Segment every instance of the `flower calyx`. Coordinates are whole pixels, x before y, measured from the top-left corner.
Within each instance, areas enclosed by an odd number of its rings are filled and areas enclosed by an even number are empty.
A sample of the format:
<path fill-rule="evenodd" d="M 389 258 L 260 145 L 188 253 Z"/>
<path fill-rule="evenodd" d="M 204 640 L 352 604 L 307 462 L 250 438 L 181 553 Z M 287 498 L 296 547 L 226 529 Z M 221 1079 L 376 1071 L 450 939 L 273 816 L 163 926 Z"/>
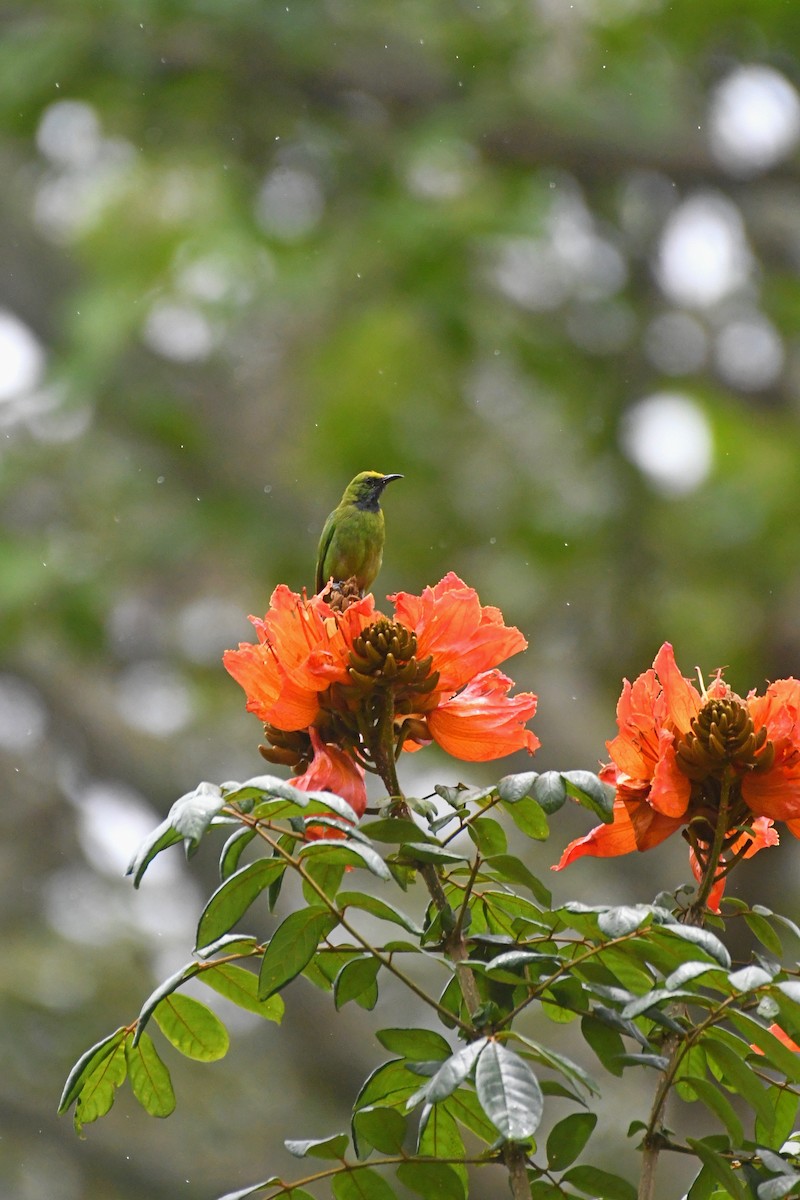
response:
<path fill-rule="evenodd" d="M 768 770 L 774 761 L 775 751 L 773 743 L 767 739 L 767 728 L 763 725 L 756 733 L 753 721 L 744 703 L 737 696 L 732 695 L 709 698 L 690 722 L 690 730 L 676 742 L 676 759 L 679 770 L 692 781 L 699 782 L 710 778 L 721 779 L 730 768 L 738 774 L 754 771 L 759 772 Z"/>
<path fill-rule="evenodd" d="M 435 689 L 439 680 L 439 673 L 431 670 L 433 660 L 431 655 L 421 660 L 416 659 L 417 641 L 416 634 L 403 625 L 384 618 L 365 629 L 354 639 L 349 657 L 348 673 L 349 683 L 341 685 L 343 690 L 354 698 L 377 689 L 391 689 L 394 694 L 396 712 L 412 711 L 414 706 L 410 707 L 412 698 L 427 695 Z"/>

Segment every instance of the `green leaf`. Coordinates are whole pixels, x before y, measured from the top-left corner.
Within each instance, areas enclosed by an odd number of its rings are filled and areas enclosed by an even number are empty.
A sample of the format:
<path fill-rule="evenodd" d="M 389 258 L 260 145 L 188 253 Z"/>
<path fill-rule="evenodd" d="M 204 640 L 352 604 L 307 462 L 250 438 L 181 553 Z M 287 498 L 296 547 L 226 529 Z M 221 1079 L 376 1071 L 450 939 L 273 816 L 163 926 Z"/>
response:
<path fill-rule="evenodd" d="M 324 906 L 312 906 L 291 913 L 276 930 L 264 953 L 258 983 L 258 997 L 263 1000 L 278 992 L 299 974 L 313 957 L 319 943 L 338 923 L 337 917 Z"/>
<path fill-rule="evenodd" d="M 672 972 L 664 981 L 665 988 L 673 991 L 679 989 L 692 980 L 701 976 L 719 972 L 720 968 L 706 962 L 688 961 L 683 963 Z"/>
<path fill-rule="evenodd" d="M 342 1133 L 321 1139 L 301 1140 L 285 1140 L 284 1144 L 289 1153 L 301 1159 L 308 1156 L 326 1160 L 331 1159 L 342 1159 L 347 1149 L 349 1142 L 348 1134 Z"/>
<path fill-rule="evenodd" d="M 613 812 L 614 790 L 602 782 L 595 773 L 579 770 L 560 773 L 568 795 L 594 813 L 605 823 L 610 824 L 613 820 Z"/>
<path fill-rule="evenodd" d="M 757 1188 L 758 1200 L 778 1200 L 794 1191 L 800 1184 L 800 1175 L 794 1173 L 780 1175 L 760 1184 Z"/>
<path fill-rule="evenodd" d="M 77 1098 L 87 1080 L 103 1061 L 115 1053 L 118 1047 L 123 1044 L 126 1036 L 126 1027 L 122 1026 L 95 1044 L 82 1054 L 70 1071 L 60 1099 L 57 1111 L 59 1115 L 63 1114 Z"/>
<path fill-rule="evenodd" d="M 234 1192 L 227 1193 L 223 1196 L 218 1198 L 218 1200 L 246 1200 L 269 1187 L 274 1187 L 281 1184 L 280 1178 L 274 1176 L 255 1185 L 252 1185 Z M 301 1200 L 301 1192 L 294 1191 L 295 1200 Z M 311 1196 L 307 1200 L 314 1200 Z"/>
<path fill-rule="evenodd" d="M 186 794 L 173 804 L 168 815 L 168 819 L 175 830 L 183 840 L 188 855 L 194 853 L 213 819 L 227 803 L 226 799 L 218 785 L 205 781 L 200 783 L 194 791 Z"/>
<path fill-rule="evenodd" d="M 729 974 L 728 979 L 732 987 L 736 992 L 747 993 L 771 983 L 773 977 L 762 968 L 756 965 L 748 965 Z"/>
<path fill-rule="evenodd" d="M 591 1047 L 604 1067 L 612 1074 L 616 1076 L 622 1076 L 624 1064 L 621 1057 L 625 1054 L 625 1047 L 619 1032 L 592 1016 L 584 1016 L 581 1021 L 581 1029 L 584 1039 Z"/>
<path fill-rule="evenodd" d="M 364 1168 L 354 1171 L 340 1172 L 331 1178 L 331 1190 L 334 1200 L 396 1200 L 395 1193 L 383 1176 L 371 1168 Z"/>
<path fill-rule="evenodd" d="M 771 1118 L 769 1122 L 756 1121 L 755 1130 L 755 1138 L 759 1143 L 781 1146 L 793 1131 L 798 1103 L 797 1098 L 790 1090 L 778 1085 L 767 1087 L 767 1093 L 771 1107 Z"/>
<path fill-rule="evenodd" d="M 687 1143 L 704 1165 L 723 1187 L 728 1195 L 734 1197 L 738 1200 L 748 1200 L 748 1189 L 741 1178 L 735 1173 L 725 1158 L 709 1145 L 706 1139 L 695 1139 L 687 1136 Z"/>
<path fill-rule="evenodd" d="M 772 1119 L 772 1110 L 767 1093 L 758 1081 L 752 1070 L 744 1060 L 744 1055 L 740 1055 L 729 1045 L 720 1038 L 721 1030 L 711 1029 L 702 1042 L 707 1055 L 718 1067 L 728 1090 L 735 1090 L 758 1115 L 762 1122 L 767 1123 Z"/>
<path fill-rule="evenodd" d="M 560 773 L 556 771 L 548 771 L 538 776 L 534 781 L 531 788 L 531 794 L 546 815 L 550 815 L 560 809 L 566 801 L 567 791 L 565 783 Z"/>
<path fill-rule="evenodd" d="M 393 923 L 418 937 L 422 935 L 423 931 L 419 925 L 399 909 L 378 897 L 356 891 L 340 891 L 336 898 L 337 907 L 341 910 L 352 907 L 365 911 L 376 917 Z"/>
<path fill-rule="evenodd" d="M 397 1154 L 402 1148 L 405 1140 L 407 1123 L 405 1117 L 397 1109 L 375 1105 L 359 1109 L 353 1116 L 353 1138 L 359 1158 L 365 1158 L 373 1148 L 384 1154 Z"/>
<path fill-rule="evenodd" d="M 790 1049 L 768 1029 L 746 1013 L 731 1008 L 729 1012 L 729 1019 L 745 1036 L 751 1042 L 764 1052 L 763 1062 L 782 1072 L 789 1082 L 800 1083 L 800 1055 Z"/>
<path fill-rule="evenodd" d="M 134 1096 L 150 1115 L 161 1118 L 169 1116 L 175 1109 L 175 1098 L 168 1070 L 160 1058 L 149 1035 L 144 1032 L 135 1046 L 130 1038 L 124 1043 L 129 1077 Z"/>
<path fill-rule="evenodd" d="M 780 960 L 783 955 L 783 947 L 777 932 L 765 917 L 756 912 L 746 912 L 744 918 L 746 923 L 754 935 L 770 953 Z"/>
<path fill-rule="evenodd" d="M 391 877 L 391 873 L 380 855 L 371 847 L 352 840 L 346 841 L 327 841 L 323 839 L 304 844 L 298 852 L 298 857 L 303 859 L 318 858 L 325 862 L 346 867 L 366 867 L 373 874 L 387 882 Z"/>
<path fill-rule="evenodd" d="M 648 906 L 632 906 L 624 905 L 609 909 L 598 916 L 598 928 L 607 938 L 617 938 L 622 937 L 638 929 L 646 921 L 650 914 Z"/>
<path fill-rule="evenodd" d="M 597 1116 L 592 1113 L 574 1113 L 560 1120 L 552 1129 L 547 1139 L 546 1148 L 548 1167 L 550 1171 L 562 1171 L 572 1164 L 582 1151 L 593 1131 L 597 1122 Z"/>
<path fill-rule="evenodd" d="M 509 882 L 521 884 L 529 889 L 538 902 L 546 906 L 550 903 L 551 895 L 546 887 L 527 867 L 517 856 L 508 854 L 498 854 L 486 858 L 485 865 L 491 871 L 493 876 L 502 882 Z"/>
<path fill-rule="evenodd" d="M 333 983 L 334 1002 L 337 1010 L 349 1001 L 361 999 L 366 993 L 371 992 L 372 1003 L 364 1005 L 371 1010 L 378 996 L 376 982 L 377 976 L 382 964 L 378 958 L 369 953 L 352 959 L 343 965 Z"/>
<path fill-rule="evenodd" d="M 78 1096 L 74 1120 L 74 1126 L 77 1133 L 81 1134 L 83 1127 L 105 1115 L 112 1107 L 117 1089 L 125 1079 L 127 1072 L 124 1035 L 117 1043 L 111 1054 L 103 1058 L 88 1075 Z"/>
<path fill-rule="evenodd" d="M 744 1139 L 742 1124 L 732 1105 L 723 1092 L 708 1080 L 686 1075 L 682 1080 L 684 1086 L 694 1092 L 695 1096 L 718 1118 L 725 1127 L 733 1145 L 741 1145 Z"/>
<path fill-rule="evenodd" d="M 248 827 L 244 827 L 236 830 L 226 841 L 221 851 L 219 863 L 219 872 L 221 880 L 226 880 L 237 870 L 240 857 L 243 851 L 257 835 L 255 829 Z"/>
<path fill-rule="evenodd" d="M 621 1177 L 587 1164 L 573 1167 L 562 1177 L 562 1181 L 569 1182 L 572 1186 L 590 1196 L 595 1200 L 636 1200 L 638 1190 L 630 1183 Z"/>
<path fill-rule="evenodd" d="M 277 994 L 265 999 L 260 999 L 258 995 L 258 978 L 254 973 L 232 963 L 211 964 L 198 973 L 199 980 L 246 1011 L 252 1012 L 266 1019 L 280 1023 L 284 1010 L 284 1000 Z"/>
<path fill-rule="evenodd" d="M 410 1097 L 406 1105 L 407 1109 L 414 1108 L 423 1098 L 427 1103 L 434 1104 L 444 1099 L 459 1087 L 470 1075 L 478 1057 L 487 1044 L 487 1039 L 481 1038 L 467 1045 L 447 1059 L 426 1084 Z"/>
<path fill-rule="evenodd" d="M 354 1105 L 356 1111 L 375 1104 L 380 1104 L 385 1107 L 405 1108 L 405 1103 L 409 1096 L 418 1089 L 419 1079 L 407 1069 L 407 1064 L 403 1060 L 394 1059 L 378 1067 L 367 1079 L 361 1089 Z"/>
<path fill-rule="evenodd" d="M 280 858 L 260 858 L 236 871 L 212 894 L 199 920 L 196 941 L 197 948 L 204 947 L 229 931 L 241 918 L 255 900 L 285 869 L 286 863 Z"/>
<path fill-rule="evenodd" d="M 708 930 L 690 925 L 680 924 L 660 925 L 654 932 L 654 936 L 676 937 L 694 943 L 714 959 L 726 970 L 730 970 L 731 966 L 730 956 L 726 948 L 715 935 Z"/>
<path fill-rule="evenodd" d="M 136 1029 L 133 1039 L 134 1045 L 138 1043 L 147 1023 L 159 1003 L 184 983 L 198 974 L 202 968 L 201 963 L 191 962 L 176 972 L 160 985 L 146 1000 L 137 1018 Z"/>
<path fill-rule="evenodd" d="M 531 796 L 533 785 L 539 776 L 537 772 L 531 771 L 506 775 L 498 782 L 496 790 L 501 800 L 511 805 L 519 803 L 523 798 Z"/>
<path fill-rule="evenodd" d="M 407 1188 L 426 1198 L 434 1197 L 438 1200 L 464 1200 L 464 1191 L 462 1182 L 457 1171 L 447 1164 L 432 1162 L 406 1162 L 397 1167 L 397 1178 Z"/>
<path fill-rule="evenodd" d="M 164 1035 L 183 1055 L 196 1060 L 211 1062 L 224 1057 L 229 1047 L 229 1037 L 226 1028 L 217 1016 L 203 1004 L 192 998 L 178 993 L 167 996 L 154 1008 L 153 1017 Z"/>
<path fill-rule="evenodd" d="M 169 815 L 142 843 L 137 850 L 126 871 L 126 875 L 132 875 L 134 888 L 138 888 L 147 868 L 156 856 L 164 850 L 181 842 L 181 836 L 173 827 Z"/>
<path fill-rule="evenodd" d="M 540 804 L 531 797 L 526 797 L 515 803 L 505 802 L 503 807 L 523 834 L 532 839 L 540 841 L 546 841 L 550 832 L 547 818 Z"/>
<path fill-rule="evenodd" d="M 440 846 L 427 843 L 413 842 L 403 842 L 399 848 L 399 854 L 403 860 L 413 863 L 420 862 L 446 865 L 464 861 L 467 856 L 453 851 Z"/>
<path fill-rule="evenodd" d="M 478 1059 L 475 1074 L 476 1091 L 484 1111 L 504 1138 L 511 1141 L 524 1140 L 532 1135 L 539 1126 L 543 1110 L 543 1096 L 537 1079 L 530 1067 L 521 1057 L 497 1041 L 489 1041 L 484 1047 Z"/>
<path fill-rule="evenodd" d="M 363 823 L 359 826 L 362 833 L 374 841 L 385 843 L 415 842 L 420 839 L 426 838 L 425 830 L 409 819 L 389 817 Z M 437 844 L 436 839 L 430 838 L 432 844 Z"/>
<path fill-rule="evenodd" d="M 452 1051 L 447 1041 L 437 1032 L 425 1029 L 403 1028 L 390 1028 L 377 1031 L 376 1036 L 379 1042 L 389 1051 L 415 1061 L 445 1060 L 451 1056 Z"/>
<path fill-rule="evenodd" d="M 442 1103 L 426 1107 L 421 1121 L 417 1149 L 418 1154 L 440 1160 L 451 1160 L 448 1164 L 459 1178 L 462 1190 L 461 1194 L 462 1200 L 466 1200 L 468 1192 L 468 1176 L 466 1168 L 462 1165 L 456 1165 L 456 1160 L 465 1158 L 465 1146 L 455 1118 Z"/>

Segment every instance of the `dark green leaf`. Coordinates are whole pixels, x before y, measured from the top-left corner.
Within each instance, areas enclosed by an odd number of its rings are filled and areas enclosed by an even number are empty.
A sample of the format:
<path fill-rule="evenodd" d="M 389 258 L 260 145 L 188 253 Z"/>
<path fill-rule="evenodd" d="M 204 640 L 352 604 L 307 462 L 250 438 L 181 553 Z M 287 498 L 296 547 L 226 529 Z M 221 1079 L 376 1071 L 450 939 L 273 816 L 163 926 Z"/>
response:
<path fill-rule="evenodd" d="M 384 1154 L 396 1154 L 402 1149 L 406 1133 L 406 1119 L 398 1109 L 373 1105 L 358 1110 L 353 1117 L 353 1127 L 354 1141 L 360 1158 L 365 1158 L 373 1148 Z"/>
<path fill-rule="evenodd" d="M 129 1077 L 134 1096 L 150 1115 L 163 1118 L 171 1114 L 175 1107 L 175 1098 L 168 1070 L 160 1058 L 148 1033 L 143 1032 L 136 1046 L 130 1038 L 124 1043 Z"/>
<path fill-rule="evenodd" d="M 269 1187 L 273 1187 L 280 1184 L 280 1179 L 274 1176 L 257 1184 L 233 1192 L 227 1193 L 223 1196 L 218 1198 L 218 1200 L 246 1200 Z M 296 1200 L 301 1200 L 301 1195 L 298 1191 L 294 1193 Z M 314 1200 L 310 1196 L 308 1200 Z"/>
<path fill-rule="evenodd" d="M 462 1182 L 457 1171 L 447 1164 L 432 1162 L 406 1162 L 397 1167 L 397 1179 L 406 1187 L 426 1198 L 434 1197 L 438 1200 L 464 1200 L 464 1191 Z"/>
<path fill-rule="evenodd" d="M 782 1072 L 790 1082 L 800 1083 L 800 1055 L 790 1049 L 767 1028 L 746 1013 L 731 1009 L 729 1014 L 731 1022 L 754 1044 L 765 1053 L 764 1063 Z"/>
<path fill-rule="evenodd" d="M 395 1193 L 382 1175 L 370 1168 L 364 1168 L 353 1171 L 341 1172 L 333 1176 L 331 1180 L 331 1190 L 334 1200 L 396 1200 Z"/>
<path fill-rule="evenodd" d="M 735 992 L 746 993 L 771 983 L 772 977 L 762 968 L 756 965 L 749 965 L 729 974 L 728 979 Z"/>
<path fill-rule="evenodd" d="M 464 861 L 467 856 L 433 844 L 416 842 L 412 843 L 404 842 L 399 848 L 398 852 L 404 861 L 413 863 L 418 862 L 440 864 L 450 864 Z"/>
<path fill-rule="evenodd" d="M 724 1157 L 708 1144 L 707 1140 L 703 1140 L 687 1137 L 687 1143 L 717 1180 L 726 1190 L 727 1195 L 734 1197 L 738 1200 L 748 1200 L 748 1189 L 741 1178 L 734 1171 Z"/>
<path fill-rule="evenodd" d="M 567 793 L 584 807 L 595 813 L 604 823 L 611 823 L 613 819 L 613 809 L 614 791 L 600 780 L 598 776 L 590 772 L 578 770 L 561 773 Z"/>
<path fill-rule="evenodd" d="M 449 1165 L 460 1180 L 462 1191 L 462 1200 L 466 1200 L 468 1192 L 468 1177 L 466 1169 L 463 1165 L 457 1164 L 457 1160 L 463 1159 L 465 1155 L 464 1143 L 455 1118 L 442 1104 L 426 1106 L 423 1113 L 417 1147 L 417 1154 L 440 1160 L 450 1160 Z"/>
<path fill-rule="evenodd" d="M 778 1085 L 766 1088 L 771 1107 L 771 1116 L 769 1122 L 756 1121 L 755 1130 L 755 1138 L 760 1143 L 781 1146 L 791 1134 L 794 1128 L 798 1104 L 797 1098 L 790 1090 Z"/>
<path fill-rule="evenodd" d="M 339 861 L 332 861 L 325 856 L 321 856 L 317 858 L 311 857 L 306 859 L 305 868 L 308 878 L 302 878 L 302 892 L 306 904 L 313 905 L 319 902 L 319 894 L 314 885 L 322 890 L 329 899 L 333 899 L 340 887 L 346 871 L 346 863 Z"/>
<path fill-rule="evenodd" d="M 236 871 L 212 894 L 199 920 L 196 943 L 197 948 L 204 947 L 229 931 L 241 918 L 261 892 L 284 872 L 286 864 L 281 858 L 260 858 Z"/>
<path fill-rule="evenodd" d="M 356 891 L 340 891 L 336 898 L 337 905 L 342 911 L 348 907 L 354 907 L 367 912 L 374 916 L 398 925 L 416 936 L 421 936 L 423 931 L 418 924 L 396 907 L 377 897 Z"/>
<path fill-rule="evenodd" d="M 139 1040 L 145 1027 L 157 1005 L 168 995 L 175 991 L 185 982 L 197 975 L 202 968 L 200 963 L 192 962 L 176 972 L 159 986 L 146 1000 L 137 1018 L 136 1029 L 133 1040 L 135 1045 Z"/>
<path fill-rule="evenodd" d="M 800 1184 L 800 1175 L 794 1173 L 781 1175 L 760 1184 L 757 1188 L 758 1200 L 778 1200 L 796 1190 Z"/>
<path fill-rule="evenodd" d="M 665 979 L 664 986 L 670 990 L 676 990 L 692 980 L 701 976 L 719 972 L 720 968 L 706 962 L 686 961 L 678 967 Z"/>
<path fill-rule="evenodd" d="M 364 1107 L 380 1104 L 384 1107 L 396 1107 L 405 1109 L 405 1101 L 418 1089 L 419 1079 L 407 1069 L 405 1062 L 395 1059 L 381 1065 L 368 1077 L 361 1089 L 354 1105 L 356 1111 Z"/>
<path fill-rule="evenodd" d="M 291 913 L 278 928 L 269 943 L 263 957 L 258 984 L 258 997 L 263 1000 L 279 991 L 298 975 L 312 958 L 319 943 L 337 925 L 337 917 L 324 906 L 313 906 Z"/>
<path fill-rule="evenodd" d="M 102 1062 L 114 1053 L 125 1040 L 126 1032 L 125 1027 L 121 1027 L 95 1044 L 82 1054 L 71 1070 L 65 1083 L 57 1112 L 62 1115 L 78 1097 L 86 1081 Z"/>
<path fill-rule="evenodd" d="M 590 1196 L 595 1200 L 636 1200 L 638 1190 L 630 1183 L 621 1177 L 587 1164 L 571 1168 L 563 1177 L 563 1181 L 567 1181 L 578 1190 Z"/>
<path fill-rule="evenodd" d="M 512 805 L 517 803 L 527 796 L 532 794 L 531 790 L 538 777 L 538 772 L 529 771 L 504 776 L 497 785 L 497 792 L 501 800 Z"/>
<path fill-rule="evenodd" d="M 224 881 L 228 878 L 237 870 L 240 857 L 243 851 L 257 835 L 255 829 L 248 827 L 244 827 L 237 830 L 227 839 L 220 854 L 219 869 L 220 878 Z"/>
<path fill-rule="evenodd" d="M 387 881 L 392 877 L 382 857 L 371 847 L 352 840 L 346 841 L 337 840 L 327 841 L 323 839 L 304 844 L 298 852 L 298 856 L 305 860 L 312 858 L 318 858 L 326 862 L 347 867 L 365 867 L 377 877 Z"/>
<path fill-rule="evenodd" d="M 439 1102 L 456 1090 L 470 1075 L 478 1057 L 487 1044 L 486 1038 L 481 1038 L 467 1045 L 447 1059 L 426 1084 L 407 1101 L 407 1108 L 412 1108 L 422 1100 L 432 1104 Z"/>
<path fill-rule="evenodd" d="M 134 888 L 138 888 L 148 866 L 159 853 L 168 848 L 181 842 L 181 834 L 174 829 L 169 815 L 145 840 L 138 848 L 126 871 L 126 875 L 132 875 Z"/>
<path fill-rule="evenodd" d="M 284 1145 L 289 1152 L 296 1157 L 301 1158 L 309 1156 L 326 1160 L 331 1159 L 342 1159 L 347 1149 L 349 1142 L 348 1134 L 342 1133 L 321 1139 L 299 1140 L 285 1140 Z"/>
<path fill-rule="evenodd" d="M 624 905 L 609 909 L 598 916 L 598 927 L 601 933 L 610 938 L 618 938 L 630 933 L 639 928 L 647 919 L 650 914 L 648 906 L 630 906 Z"/>
<path fill-rule="evenodd" d="M 552 1129 L 547 1139 L 546 1148 L 548 1167 L 551 1171 L 562 1171 L 572 1164 L 582 1151 L 593 1131 L 597 1122 L 597 1116 L 592 1113 L 573 1113 L 559 1121 Z"/>
<path fill-rule="evenodd" d="M 772 1108 L 766 1092 L 744 1060 L 744 1056 L 737 1053 L 732 1047 L 721 1040 L 719 1030 L 711 1029 L 702 1042 L 707 1055 L 717 1066 L 728 1089 L 736 1091 L 758 1115 L 762 1122 L 768 1123 L 772 1117 Z"/>
<path fill-rule="evenodd" d="M 201 782 L 194 791 L 186 794 L 174 803 L 168 815 L 169 822 L 183 840 L 189 856 L 195 851 L 213 819 L 217 815 L 227 802 L 219 786 L 208 782 Z"/>
<path fill-rule="evenodd" d="M 665 1071 L 670 1063 L 667 1057 L 653 1053 L 624 1053 L 618 1056 L 618 1060 L 621 1065 L 640 1065 L 650 1067 L 659 1071 Z"/>
<path fill-rule="evenodd" d="M 177 993 L 168 996 L 159 1002 L 153 1012 L 153 1017 L 164 1035 L 184 1056 L 201 1061 L 214 1061 L 224 1057 L 229 1047 L 229 1038 L 226 1028 L 215 1014 L 203 1004 L 190 997 Z"/>
<path fill-rule="evenodd" d="M 284 1010 L 284 1001 L 278 994 L 262 1000 L 258 996 L 258 979 L 254 973 L 232 963 L 218 963 L 203 969 L 198 975 L 199 980 L 241 1008 L 280 1024 Z"/>
<path fill-rule="evenodd" d="M 516 855 L 498 854 L 487 858 L 484 865 L 492 872 L 493 876 L 502 882 L 509 882 L 521 884 L 529 889 L 539 903 L 546 905 L 550 904 L 551 894 L 547 888 L 527 867 Z"/>
<path fill-rule="evenodd" d="M 685 924 L 672 924 L 665 926 L 660 926 L 655 933 L 665 937 L 677 937 L 687 941 L 692 942 L 703 950 L 726 970 L 730 970 L 731 964 L 730 956 L 726 948 L 715 935 L 708 930 Z"/>
<path fill-rule="evenodd" d="M 610 1073 L 616 1076 L 621 1076 L 623 1072 L 623 1064 L 621 1059 L 625 1052 L 625 1047 L 619 1032 L 592 1016 L 584 1016 L 581 1021 L 581 1029 L 584 1038 L 594 1051 L 600 1061 Z"/>
<path fill-rule="evenodd" d="M 444 1060 L 451 1056 L 452 1051 L 446 1040 L 437 1032 L 425 1029 L 401 1028 L 391 1028 L 377 1031 L 376 1036 L 379 1042 L 389 1051 L 414 1061 L 423 1061 L 439 1059 Z"/>
<path fill-rule="evenodd" d="M 359 827 L 362 833 L 374 841 L 385 843 L 415 842 L 426 837 L 425 830 L 410 819 L 387 817 L 363 823 Z M 432 844 L 437 844 L 436 839 L 430 838 Z"/>
<path fill-rule="evenodd" d="M 744 1136 L 742 1124 L 732 1105 L 725 1094 L 709 1080 L 688 1076 L 681 1080 L 687 1089 L 691 1089 L 699 1100 L 720 1120 L 725 1127 L 734 1145 L 739 1145 L 743 1142 Z"/>
<path fill-rule="evenodd" d="M 338 1010 L 349 1001 L 358 999 L 372 989 L 377 1000 L 376 979 L 382 962 L 374 955 L 366 954 L 353 958 L 342 966 L 334 981 L 333 988 L 335 1006 Z M 370 1003 L 369 1008 L 374 1007 Z"/>
<path fill-rule="evenodd" d="M 475 1074 L 476 1091 L 484 1111 L 504 1138 L 508 1140 L 524 1140 L 532 1135 L 539 1126 L 543 1110 L 543 1097 L 536 1076 L 524 1060 L 501 1043 L 489 1041 L 484 1047 L 478 1059 Z"/>
<path fill-rule="evenodd" d="M 562 807 L 567 797 L 567 791 L 564 780 L 558 771 L 548 771 L 538 776 L 532 783 L 531 794 L 546 815 L 550 815 Z"/>
<path fill-rule="evenodd" d="M 756 912 L 747 912 L 744 919 L 753 934 L 771 954 L 780 960 L 783 955 L 783 948 L 779 937 L 774 928 L 765 917 Z"/>

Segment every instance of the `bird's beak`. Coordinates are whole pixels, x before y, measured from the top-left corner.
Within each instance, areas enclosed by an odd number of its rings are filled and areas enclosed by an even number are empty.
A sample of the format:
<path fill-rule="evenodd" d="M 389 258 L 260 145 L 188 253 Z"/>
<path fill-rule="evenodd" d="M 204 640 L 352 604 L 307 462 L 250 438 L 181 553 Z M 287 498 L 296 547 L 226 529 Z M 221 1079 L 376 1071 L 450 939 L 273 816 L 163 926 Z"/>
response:
<path fill-rule="evenodd" d="M 402 474 L 393 473 L 395 474 L 387 474 L 383 476 L 382 481 L 384 485 L 393 480 L 404 478 Z"/>

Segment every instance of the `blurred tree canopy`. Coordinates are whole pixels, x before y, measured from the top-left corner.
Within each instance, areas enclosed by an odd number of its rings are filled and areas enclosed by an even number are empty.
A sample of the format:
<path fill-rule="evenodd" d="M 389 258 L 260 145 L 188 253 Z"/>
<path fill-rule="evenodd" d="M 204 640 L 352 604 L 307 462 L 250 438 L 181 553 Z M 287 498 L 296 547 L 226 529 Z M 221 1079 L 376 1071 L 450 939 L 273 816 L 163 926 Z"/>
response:
<path fill-rule="evenodd" d="M 210 1103 L 197 1096 L 164 1128 L 115 1116 L 83 1146 L 51 1117 L 65 1068 L 96 1033 L 132 1017 L 156 970 L 183 957 L 197 897 L 178 863 L 134 900 L 120 874 L 137 839 L 197 778 L 242 778 L 258 768 L 253 727 L 218 657 L 249 634 L 246 613 L 262 613 L 276 583 L 311 587 L 317 533 L 350 477 L 365 467 L 406 475 L 386 499 L 387 553 L 377 590 L 417 589 L 456 569 L 530 639 L 515 679 L 540 695 L 541 766 L 591 767 L 603 756 L 621 676 L 641 672 L 666 638 L 683 661 L 719 666 L 739 691 L 800 671 L 800 474 L 798 464 L 800 205 L 799 33 L 794 5 L 783 0 L 455 0 L 449 3 L 322 0 L 43 0 L 2 6 L 0 49 L 0 585 L 3 898 L 8 948 L 0 988 L 5 1061 L 0 1107 L 16 1137 L 2 1143 L 0 1177 L 22 1199 L 176 1194 L 212 1195 L 265 1174 L 264 1123 L 281 1143 L 284 1107 L 304 1102 L 302 1053 L 274 1105 L 255 1076 L 281 1073 L 269 1035 L 239 1039 Z M 348 1057 L 368 1061 L 375 1048 L 356 1039 L 341 1054 L 336 1086 L 346 1096 Z M 160 921 L 165 963 L 148 963 L 137 937 Z M 775 889 L 791 877 L 789 845 L 769 877 Z M 308 995 L 308 1019 L 319 1022 L 324 1000 Z"/>

